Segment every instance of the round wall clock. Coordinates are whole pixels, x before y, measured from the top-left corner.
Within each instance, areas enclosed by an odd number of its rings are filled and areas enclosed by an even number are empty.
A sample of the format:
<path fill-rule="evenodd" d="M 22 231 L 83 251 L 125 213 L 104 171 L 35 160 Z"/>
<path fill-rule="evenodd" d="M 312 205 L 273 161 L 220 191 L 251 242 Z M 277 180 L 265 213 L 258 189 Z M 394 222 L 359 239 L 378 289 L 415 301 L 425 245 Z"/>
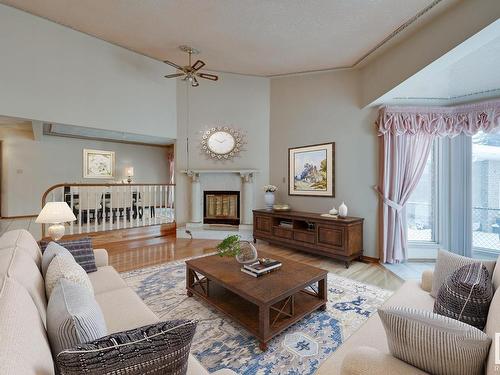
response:
<path fill-rule="evenodd" d="M 243 143 L 243 136 L 237 131 L 227 127 L 213 127 L 203 133 L 201 144 L 202 150 L 210 157 L 217 160 L 225 160 L 230 159 L 237 155 L 240 151 Z"/>

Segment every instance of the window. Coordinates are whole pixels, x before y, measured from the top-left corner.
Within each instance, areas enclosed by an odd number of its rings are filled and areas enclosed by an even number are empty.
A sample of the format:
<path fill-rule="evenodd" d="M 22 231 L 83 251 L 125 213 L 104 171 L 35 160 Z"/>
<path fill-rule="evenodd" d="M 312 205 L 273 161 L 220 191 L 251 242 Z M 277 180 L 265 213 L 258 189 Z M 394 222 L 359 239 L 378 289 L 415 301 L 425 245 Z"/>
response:
<path fill-rule="evenodd" d="M 481 132 L 472 137 L 472 241 L 473 251 L 478 251 L 500 252 L 500 134 L 486 134 Z"/>
<path fill-rule="evenodd" d="M 436 242 L 436 224 L 437 200 L 436 177 L 437 179 L 436 157 L 437 141 L 435 148 L 431 151 L 421 178 L 415 190 L 409 199 L 406 206 L 406 212 L 408 231 L 408 240 L 418 242 Z"/>

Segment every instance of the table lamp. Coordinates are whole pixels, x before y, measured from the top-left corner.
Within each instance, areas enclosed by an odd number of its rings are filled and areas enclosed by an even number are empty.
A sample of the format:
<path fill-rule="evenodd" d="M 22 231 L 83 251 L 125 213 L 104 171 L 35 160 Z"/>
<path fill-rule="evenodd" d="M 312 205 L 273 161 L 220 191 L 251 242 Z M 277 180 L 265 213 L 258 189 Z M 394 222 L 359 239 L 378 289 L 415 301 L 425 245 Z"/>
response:
<path fill-rule="evenodd" d="M 65 228 L 64 223 L 70 221 L 75 221 L 76 217 L 66 202 L 47 202 L 35 221 L 36 223 L 47 224 L 52 224 L 48 229 L 48 233 L 53 240 L 56 241 L 63 237 L 65 232 Z"/>
<path fill-rule="evenodd" d="M 133 167 L 129 167 L 127 168 L 126 169 L 127 181 L 130 184 L 132 182 L 132 178 L 134 175 L 134 169 Z"/>

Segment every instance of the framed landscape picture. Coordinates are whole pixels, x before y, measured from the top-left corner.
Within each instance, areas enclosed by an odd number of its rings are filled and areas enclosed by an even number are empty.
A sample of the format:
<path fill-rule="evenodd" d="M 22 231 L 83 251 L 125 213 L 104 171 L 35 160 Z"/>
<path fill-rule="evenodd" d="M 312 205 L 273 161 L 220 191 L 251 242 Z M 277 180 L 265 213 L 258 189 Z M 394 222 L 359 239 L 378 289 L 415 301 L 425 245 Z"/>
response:
<path fill-rule="evenodd" d="M 335 191 L 334 167 L 335 163 L 335 143 L 329 143 L 300 147 L 294 148 L 290 148 L 288 157 L 289 177 L 289 195 L 335 197 Z"/>
<path fill-rule="evenodd" d="M 109 179 L 114 178 L 115 160 L 115 152 L 111 151 L 103 151 L 99 150 L 83 149 L 83 178 L 94 178 Z"/>

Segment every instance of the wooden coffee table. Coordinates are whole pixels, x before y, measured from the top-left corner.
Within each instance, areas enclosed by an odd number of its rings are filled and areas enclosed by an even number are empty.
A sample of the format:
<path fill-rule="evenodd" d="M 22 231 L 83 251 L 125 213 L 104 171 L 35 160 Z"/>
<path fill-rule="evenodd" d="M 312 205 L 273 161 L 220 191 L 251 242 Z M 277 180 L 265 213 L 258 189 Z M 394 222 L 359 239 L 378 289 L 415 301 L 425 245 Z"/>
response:
<path fill-rule="evenodd" d="M 188 296 L 198 296 L 240 324 L 259 340 L 259 348 L 265 352 L 269 340 L 310 313 L 318 309 L 325 310 L 327 301 L 327 271 L 322 269 L 279 257 L 259 251 L 259 257 L 267 257 L 280 260 L 283 264 L 280 269 L 260 277 L 255 278 L 240 271 L 241 266 L 234 258 L 222 257 L 216 255 L 199 258 L 186 261 L 186 287 Z"/>

